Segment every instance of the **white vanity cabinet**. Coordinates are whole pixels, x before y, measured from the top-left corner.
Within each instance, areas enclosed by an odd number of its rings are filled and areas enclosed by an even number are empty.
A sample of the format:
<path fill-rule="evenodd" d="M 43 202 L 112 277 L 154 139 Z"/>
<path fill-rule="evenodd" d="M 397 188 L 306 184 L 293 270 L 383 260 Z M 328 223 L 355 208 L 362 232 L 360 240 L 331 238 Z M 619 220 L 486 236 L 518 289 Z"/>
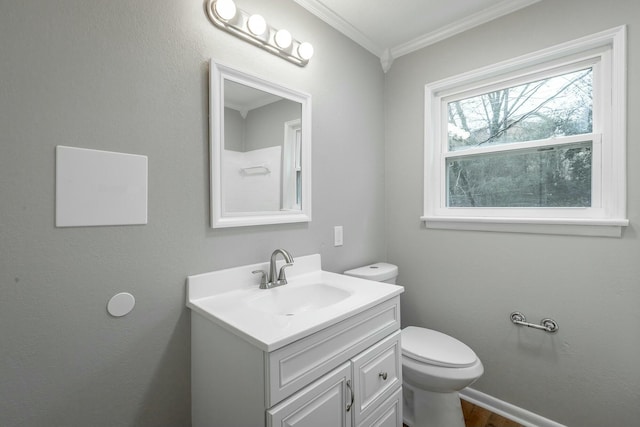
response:
<path fill-rule="evenodd" d="M 402 392 L 399 297 L 396 295 L 370 308 L 272 351 L 262 349 L 196 312 L 192 312 L 192 422 L 194 427 L 238 426 L 255 427 L 259 426 L 274 427 L 296 426 L 319 427 L 402 426 Z"/>
<path fill-rule="evenodd" d="M 394 426 L 398 427 L 402 425 L 401 400 L 401 385 L 400 332 L 397 331 L 303 389 L 267 411 L 267 427 L 304 426 Z"/>

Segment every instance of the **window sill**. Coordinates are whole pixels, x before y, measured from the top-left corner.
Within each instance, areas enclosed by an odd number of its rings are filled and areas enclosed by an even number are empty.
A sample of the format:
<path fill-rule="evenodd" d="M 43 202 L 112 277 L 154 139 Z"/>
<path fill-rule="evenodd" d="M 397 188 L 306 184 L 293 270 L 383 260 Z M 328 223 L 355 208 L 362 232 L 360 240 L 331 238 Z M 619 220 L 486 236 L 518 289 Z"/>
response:
<path fill-rule="evenodd" d="M 425 222 L 426 228 L 501 232 L 509 232 L 539 234 L 571 235 L 584 236 L 611 237 L 621 237 L 623 228 L 629 225 L 629 219 L 578 219 L 556 218 L 516 218 L 494 217 L 438 217 L 424 216 L 420 219 Z"/>

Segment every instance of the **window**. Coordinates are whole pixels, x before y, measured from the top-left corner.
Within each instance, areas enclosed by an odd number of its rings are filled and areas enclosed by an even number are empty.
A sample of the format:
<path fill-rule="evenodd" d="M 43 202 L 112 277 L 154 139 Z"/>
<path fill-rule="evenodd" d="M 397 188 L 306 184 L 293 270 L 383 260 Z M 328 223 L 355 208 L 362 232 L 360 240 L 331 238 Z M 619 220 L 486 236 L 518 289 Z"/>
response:
<path fill-rule="evenodd" d="M 425 93 L 425 211 L 423 218 L 428 228 L 446 228 L 567 234 L 620 236 L 622 227 L 628 225 L 626 214 L 625 28 L 621 27 L 523 57 L 426 85 Z"/>

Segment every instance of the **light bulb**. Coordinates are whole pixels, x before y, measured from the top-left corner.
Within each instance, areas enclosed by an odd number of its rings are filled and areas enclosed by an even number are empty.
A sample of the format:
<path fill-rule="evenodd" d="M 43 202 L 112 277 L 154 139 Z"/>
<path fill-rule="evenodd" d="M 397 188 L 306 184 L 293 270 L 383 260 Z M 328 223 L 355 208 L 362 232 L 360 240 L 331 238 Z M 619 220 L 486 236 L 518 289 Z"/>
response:
<path fill-rule="evenodd" d="M 291 45 L 292 41 L 292 36 L 290 32 L 285 29 L 281 29 L 276 32 L 275 37 L 275 42 L 279 48 L 284 49 L 286 49 Z"/>
<path fill-rule="evenodd" d="M 309 43 L 308 42 L 304 42 L 299 45 L 297 50 L 300 57 L 304 60 L 308 60 L 313 56 L 314 52 L 313 46 Z"/>
<path fill-rule="evenodd" d="M 247 25 L 250 32 L 255 35 L 258 36 L 262 35 L 266 30 L 266 21 L 261 15 L 255 14 L 250 16 Z"/>
<path fill-rule="evenodd" d="M 222 20 L 227 21 L 231 20 L 236 15 L 237 9 L 235 4 L 233 0 L 216 0 L 214 7 L 216 13 Z"/>

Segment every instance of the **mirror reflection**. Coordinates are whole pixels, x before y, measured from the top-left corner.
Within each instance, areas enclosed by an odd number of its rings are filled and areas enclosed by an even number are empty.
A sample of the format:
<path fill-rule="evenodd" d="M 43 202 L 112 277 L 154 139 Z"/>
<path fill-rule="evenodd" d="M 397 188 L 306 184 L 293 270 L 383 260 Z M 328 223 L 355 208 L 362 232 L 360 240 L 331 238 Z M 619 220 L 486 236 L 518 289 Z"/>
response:
<path fill-rule="evenodd" d="M 311 221 L 311 97 L 306 94 L 211 61 L 210 85 L 211 119 L 210 125 L 211 147 L 211 222 L 213 228 Z"/>
<path fill-rule="evenodd" d="M 286 210 L 301 210 L 302 189 L 301 184 L 302 167 L 301 160 L 301 107 L 300 103 L 251 87 L 228 80 L 224 80 L 224 150 L 222 154 L 223 180 L 225 195 L 224 204 L 226 213 L 255 212 Z"/>

